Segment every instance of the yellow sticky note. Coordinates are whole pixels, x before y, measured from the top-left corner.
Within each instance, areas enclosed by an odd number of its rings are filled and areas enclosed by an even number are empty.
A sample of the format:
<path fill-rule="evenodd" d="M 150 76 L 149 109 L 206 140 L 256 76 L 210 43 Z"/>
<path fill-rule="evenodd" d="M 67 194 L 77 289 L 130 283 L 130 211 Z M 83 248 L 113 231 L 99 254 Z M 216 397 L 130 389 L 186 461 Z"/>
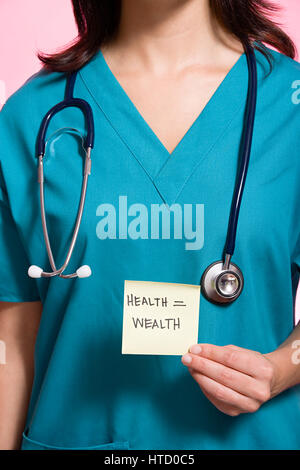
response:
<path fill-rule="evenodd" d="M 158 282 L 138 281 L 130 281 L 126 280 L 124 286 L 123 326 L 122 345 L 122 354 L 182 355 L 187 352 L 190 345 L 197 343 L 198 335 L 200 292 L 200 285 L 194 285 Z"/>

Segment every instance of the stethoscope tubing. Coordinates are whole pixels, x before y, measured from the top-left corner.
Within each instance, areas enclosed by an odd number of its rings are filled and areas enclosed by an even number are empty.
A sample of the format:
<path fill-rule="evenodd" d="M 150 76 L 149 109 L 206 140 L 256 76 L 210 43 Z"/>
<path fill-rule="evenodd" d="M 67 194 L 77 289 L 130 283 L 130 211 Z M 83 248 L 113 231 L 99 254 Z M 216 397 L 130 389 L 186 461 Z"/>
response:
<path fill-rule="evenodd" d="M 63 278 L 86 277 L 90 275 L 90 266 L 83 266 L 74 273 L 68 274 L 63 274 L 70 261 L 76 242 L 82 218 L 86 196 L 88 177 L 91 171 L 91 151 L 94 145 L 95 131 L 92 107 L 84 100 L 73 97 L 77 71 L 68 75 L 66 88 L 65 99 L 51 108 L 43 118 L 37 140 L 37 149 L 39 162 L 38 167 L 38 180 L 40 188 L 40 209 L 44 238 L 47 252 L 52 271 L 47 273 L 37 266 L 31 266 L 28 272 L 32 277 L 51 277 L 58 276 Z M 72 237 L 64 263 L 59 269 L 56 268 L 47 227 L 44 191 L 44 176 L 43 163 L 46 147 L 46 135 L 49 124 L 55 114 L 69 107 L 75 107 L 80 108 L 85 117 L 87 132 L 85 143 L 86 154 L 80 200 Z M 257 97 L 257 67 L 254 49 L 251 44 L 244 45 L 248 68 L 248 85 L 244 124 L 240 152 L 241 157 L 236 176 L 227 230 L 223 260 L 213 263 L 207 268 L 202 276 L 201 282 L 209 300 L 218 302 L 231 301 L 238 297 L 243 285 L 243 276 L 241 270 L 230 262 L 235 249 L 238 220 L 249 163 L 253 136 Z M 227 273 L 230 281 L 234 275 L 239 282 L 239 287 L 236 295 L 227 295 L 225 292 L 223 298 L 213 298 L 215 294 L 211 296 L 208 292 L 217 278 L 226 280 Z M 33 269 L 31 275 L 29 272 L 32 267 Z M 218 276 L 216 278 L 216 268 Z"/>
<path fill-rule="evenodd" d="M 59 276 L 65 278 L 70 278 L 77 277 L 77 273 L 68 274 L 64 275 L 63 272 L 67 267 L 69 263 L 75 246 L 80 226 L 83 213 L 87 189 L 88 177 L 91 172 L 91 147 L 89 147 L 86 152 L 83 180 L 79 206 L 78 208 L 75 226 L 69 248 L 63 265 L 58 270 L 56 267 L 52 251 L 47 227 L 46 216 L 44 192 L 44 183 L 43 160 L 44 156 L 40 155 L 39 160 L 39 168 L 38 179 L 40 191 L 40 209 L 44 238 L 49 260 L 52 270 L 52 272 L 42 272 L 41 277 L 50 277 Z"/>
<path fill-rule="evenodd" d="M 236 239 L 238 222 L 240 209 L 249 163 L 252 144 L 255 116 L 256 112 L 257 92 L 257 68 L 255 54 L 253 47 L 250 45 L 246 45 L 245 49 L 248 67 L 248 87 L 244 129 L 242 137 L 241 152 L 241 160 L 238 171 L 232 201 L 228 225 L 225 248 L 224 247 L 226 261 L 226 255 L 232 256 L 234 252 Z"/>
<path fill-rule="evenodd" d="M 94 145 L 94 140 L 95 132 L 93 114 L 91 106 L 84 100 L 73 97 L 75 81 L 76 81 L 77 71 L 68 75 L 66 88 L 65 99 L 50 109 L 43 118 L 39 131 L 37 139 L 38 167 L 38 180 L 40 191 L 40 209 L 43 233 L 47 252 L 52 272 L 47 272 L 36 266 L 32 266 L 34 275 L 38 277 L 51 277 L 58 276 L 64 278 L 72 278 L 78 276 L 78 272 L 67 274 L 63 274 L 69 263 L 75 246 L 82 218 L 86 196 L 88 177 L 91 172 L 91 151 Z M 85 156 L 84 171 L 79 205 L 77 213 L 75 225 L 67 254 L 63 264 L 58 270 L 56 267 L 49 237 L 46 218 L 44 187 L 44 168 L 43 161 L 46 149 L 46 136 L 48 128 L 52 118 L 61 111 L 70 107 L 78 107 L 84 114 L 87 131 L 87 135 L 85 141 Z"/>

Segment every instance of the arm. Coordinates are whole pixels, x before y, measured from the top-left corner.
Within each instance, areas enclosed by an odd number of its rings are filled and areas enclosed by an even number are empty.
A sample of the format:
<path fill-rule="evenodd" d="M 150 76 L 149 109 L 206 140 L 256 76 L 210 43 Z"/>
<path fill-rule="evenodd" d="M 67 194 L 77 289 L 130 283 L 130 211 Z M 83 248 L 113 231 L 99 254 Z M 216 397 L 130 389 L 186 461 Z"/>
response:
<path fill-rule="evenodd" d="M 1 344 L 0 371 L 0 449 L 5 450 L 19 449 L 22 435 L 25 424 L 26 416 L 32 385 L 34 370 L 34 349 L 36 336 L 39 324 L 42 307 L 41 302 L 0 302 L 0 338 Z"/>
<path fill-rule="evenodd" d="M 291 334 L 287 339 L 278 349 L 271 353 L 264 355 L 273 365 L 274 374 L 272 387 L 271 390 L 271 397 L 275 396 L 290 387 L 300 384 L 300 321 Z"/>
<path fill-rule="evenodd" d="M 271 353 L 265 354 L 231 345 L 222 347 L 209 344 L 193 345 L 188 353 L 182 357 L 183 364 L 187 365 L 192 376 L 199 385 L 206 397 L 221 411 L 231 416 L 236 416 L 242 413 L 255 412 L 265 402 L 287 389 L 300 383 L 300 322 L 287 340 Z"/>

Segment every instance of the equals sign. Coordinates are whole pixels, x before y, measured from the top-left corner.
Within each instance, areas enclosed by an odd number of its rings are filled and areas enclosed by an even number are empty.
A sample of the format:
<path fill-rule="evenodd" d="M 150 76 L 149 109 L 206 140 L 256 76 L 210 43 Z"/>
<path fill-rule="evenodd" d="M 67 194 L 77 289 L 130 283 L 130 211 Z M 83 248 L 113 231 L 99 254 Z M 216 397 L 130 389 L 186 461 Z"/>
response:
<path fill-rule="evenodd" d="M 185 302 L 180 300 L 175 300 L 173 304 L 174 307 L 178 306 L 180 307 L 184 307 L 187 305 L 183 303 Z"/>

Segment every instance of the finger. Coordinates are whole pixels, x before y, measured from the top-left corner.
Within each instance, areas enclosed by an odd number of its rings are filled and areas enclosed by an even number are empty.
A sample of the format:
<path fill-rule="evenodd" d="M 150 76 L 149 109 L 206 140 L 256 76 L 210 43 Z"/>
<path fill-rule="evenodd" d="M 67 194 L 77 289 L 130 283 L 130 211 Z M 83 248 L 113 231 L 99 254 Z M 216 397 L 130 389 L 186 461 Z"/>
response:
<path fill-rule="evenodd" d="M 199 355 L 200 356 L 222 364 L 228 367 L 253 377 L 257 377 L 259 366 L 259 359 L 256 354 L 251 351 L 250 352 L 243 349 L 235 349 L 228 347 L 224 347 L 218 346 L 211 344 L 201 344 L 199 345 L 195 345 L 190 348 L 190 351 Z"/>
<path fill-rule="evenodd" d="M 260 389 L 258 386 L 258 381 L 252 377 L 243 373 L 227 367 L 219 363 L 206 358 L 191 354 L 188 355 L 191 356 L 192 360 L 188 366 L 197 372 L 208 377 L 221 384 L 246 396 L 257 399 L 264 399 L 260 394 Z"/>
<path fill-rule="evenodd" d="M 253 354 L 253 353 L 257 355 L 257 354 L 260 355 L 260 353 L 258 351 L 252 350 L 245 348 L 240 347 L 235 345 L 228 345 L 224 346 L 224 347 L 237 350 L 248 351 L 248 352 Z"/>
<path fill-rule="evenodd" d="M 236 408 L 226 404 L 226 403 L 222 402 L 206 391 L 205 389 L 201 388 L 201 390 L 205 397 L 221 412 L 231 416 L 236 416 L 240 414 L 245 412 Z M 196 373 L 193 369 L 189 368 L 188 369 L 189 371 L 194 379 L 193 375 Z"/>
<path fill-rule="evenodd" d="M 213 396 L 202 389 L 202 392 L 211 403 L 221 412 L 226 414 L 230 416 L 237 416 L 242 413 L 244 413 L 244 412 L 221 402 L 213 397 Z"/>
<path fill-rule="evenodd" d="M 221 384 L 216 382 L 212 379 L 196 372 L 191 372 L 191 374 L 201 388 L 203 392 L 207 393 L 220 402 L 226 404 L 226 405 L 246 413 L 251 413 L 257 411 L 260 405 L 260 403 L 255 400 L 245 396 Z"/>

